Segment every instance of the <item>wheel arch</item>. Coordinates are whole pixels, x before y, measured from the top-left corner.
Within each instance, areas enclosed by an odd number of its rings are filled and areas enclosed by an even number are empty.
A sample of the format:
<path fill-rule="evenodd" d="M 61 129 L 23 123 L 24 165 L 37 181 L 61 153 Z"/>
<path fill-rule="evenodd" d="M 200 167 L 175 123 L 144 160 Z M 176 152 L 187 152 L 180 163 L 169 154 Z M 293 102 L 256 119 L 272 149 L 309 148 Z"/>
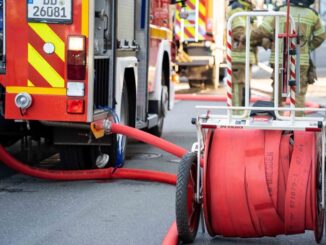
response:
<path fill-rule="evenodd" d="M 131 126 L 135 127 L 136 121 L 136 78 L 135 73 L 133 68 L 126 68 L 124 74 L 124 85 L 122 86 L 127 86 L 129 102 L 128 108 L 129 106 L 129 120 L 128 125 Z"/>
<path fill-rule="evenodd" d="M 162 85 L 167 86 L 169 90 L 170 88 L 170 61 L 168 52 L 165 51 L 163 57 L 162 71 L 164 74 L 165 80 Z"/>
<path fill-rule="evenodd" d="M 121 111 L 123 86 L 126 84 L 128 91 L 128 97 L 131 102 L 128 104 L 130 109 L 129 123 L 130 127 L 135 125 L 136 105 L 136 101 L 137 75 L 137 59 L 134 57 L 117 57 L 117 62 L 115 83 L 116 83 L 115 89 L 115 93 L 114 97 L 115 101 L 114 109 L 120 119 L 121 115 Z"/>
<path fill-rule="evenodd" d="M 173 107 L 174 103 L 174 89 L 173 85 L 171 81 L 171 63 L 170 54 L 166 51 L 165 50 L 163 57 L 162 71 L 164 74 L 165 82 L 164 80 L 162 86 L 167 86 L 168 90 L 168 96 L 169 94 L 168 103 L 168 108 L 170 111 Z"/>

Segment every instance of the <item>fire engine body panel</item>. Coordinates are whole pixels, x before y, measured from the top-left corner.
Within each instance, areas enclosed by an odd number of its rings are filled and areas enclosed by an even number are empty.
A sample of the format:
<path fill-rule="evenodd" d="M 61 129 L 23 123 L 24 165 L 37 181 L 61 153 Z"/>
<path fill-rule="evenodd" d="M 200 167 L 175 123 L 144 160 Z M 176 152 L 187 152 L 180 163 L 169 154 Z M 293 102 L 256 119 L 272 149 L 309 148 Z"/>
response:
<path fill-rule="evenodd" d="M 69 33 L 88 37 L 88 26 L 82 26 L 82 13 L 84 14 L 83 18 L 88 18 L 88 13 L 82 7 L 81 1 L 74 1 L 73 12 L 74 16 L 72 16 L 74 22 L 69 25 L 26 22 L 27 5 L 25 0 L 12 2 L 7 0 L 6 30 L 7 58 L 7 62 L 6 72 L 3 83 L 6 88 L 6 118 L 11 119 L 38 120 L 77 121 L 87 121 L 87 113 L 77 114 L 68 114 L 66 110 L 67 91 L 65 83 L 67 78 L 66 58 L 66 41 Z M 21 113 L 15 104 L 15 96 L 21 92 L 26 92 L 33 96 L 33 104 L 25 113 Z M 44 49 L 46 43 L 54 46 L 54 52 L 47 54 Z M 88 94 L 84 93 L 83 100 L 85 104 L 88 104 Z M 87 88 L 88 81 L 88 77 L 84 76 L 83 82 Z"/>
<path fill-rule="evenodd" d="M 4 1 L 5 7 L 4 25 L 6 62 L 5 72 L 0 75 L 0 83 L 5 90 L 5 103 L 4 118 L 19 121 L 39 122 L 51 127 L 55 144 L 92 145 L 110 145 L 112 140 L 107 137 L 97 140 L 78 127 L 79 123 L 83 124 L 106 118 L 113 113 L 125 124 L 149 130 L 154 129 L 154 134 L 161 134 L 165 111 L 173 106 L 173 88 L 170 84 L 170 54 L 172 35 L 168 27 L 168 19 L 163 20 L 165 15 L 157 16 L 153 13 L 168 13 L 171 0 L 126 0 L 122 1 L 112 0 L 36 0 L 30 1 L 18 0 L 16 1 Z M 70 131 L 63 127 L 64 123 L 72 123 Z"/>

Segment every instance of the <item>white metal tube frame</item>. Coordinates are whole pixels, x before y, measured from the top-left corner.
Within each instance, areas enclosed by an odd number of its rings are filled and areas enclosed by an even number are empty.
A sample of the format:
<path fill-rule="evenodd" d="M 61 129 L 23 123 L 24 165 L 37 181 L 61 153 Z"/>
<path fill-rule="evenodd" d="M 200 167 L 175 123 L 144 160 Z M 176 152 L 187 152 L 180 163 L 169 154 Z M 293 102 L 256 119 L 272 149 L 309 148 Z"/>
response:
<path fill-rule="evenodd" d="M 245 96 L 245 106 L 236 107 L 232 105 L 232 70 L 228 70 L 227 75 L 227 106 L 197 106 L 196 109 L 219 110 L 227 111 L 227 114 L 205 114 L 197 117 L 196 123 L 197 135 L 198 138 L 196 144 L 198 156 L 201 156 L 205 147 L 204 142 L 207 129 L 222 128 L 249 129 L 276 130 L 296 130 L 320 132 L 322 135 L 322 199 L 320 205 L 325 210 L 325 163 L 326 119 L 326 109 L 320 108 L 296 108 L 292 103 L 290 108 L 278 107 L 279 73 L 279 18 L 287 16 L 285 12 L 243 12 L 232 15 L 229 20 L 227 29 L 228 33 L 227 52 L 228 69 L 232 69 L 232 55 L 230 49 L 232 44 L 231 33 L 231 24 L 234 18 L 241 16 L 247 16 L 246 43 L 246 76 L 245 87 L 246 91 Z M 275 61 L 274 74 L 275 78 L 274 87 L 274 107 L 257 107 L 249 106 L 249 92 L 250 46 L 250 27 L 247 20 L 254 16 L 273 16 L 276 18 L 275 37 Z M 269 121 L 261 123 L 255 123 L 248 115 L 249 110 L 275 111 L 276 120 L 272 119 Z M 325 114 L 321 117 L 298 117 L 292 116 L 298 111 L 312 111 Z M 200 178 L 197 178 L 197 192 L 196 201 L 200 203 L 200 197 L 201 183 Z M 232 110 L 245 110 L 244 115 L 238 116 L 232 115 Z M 286 117 L 279 114 L 280 111 L 291 111 L 291 117 Z M 201 157 L 198 157 L 198 175 L 197 177 L 201 175 L 200 164 Z M 293 19 L 290 15 L 292 25 L 291 29 L 295 29 L 295 24 Z"/>
<path fill-rule="evenodd" d="M 279 23 L 280 17 L 286 17 L 286 12 L 278 12 L 272 11 L 270 12 L 242 12 L 236 13 L 229 18 L 227 26 L 227 85 L 227 106 L 232 106 L 232 47 L 232 23 L 235 18 L 240 17 L 247 17 L 246 20 L 246 59 L 245 68 L 246 66 L 245 75 L 245 106 L 248 107 L 250 102 L 249 94 L 250 78 L 250 36 L 251 30 L 250 19 L 253 17 L 263 16 L 264 17 L 271 16 L 275 17 L 275 56 L 274 79 L 274 102 L 275 110 L 278 106 L 279 98 L 278 99 L 279 79 L 279 73 L 280 69 L 279 64 L 279 37 L 280 32 Z M 295 23 L 294 19 L 290 15 L 291 25 L 291 35 L 295 29 Z M 276 115 L 278 119 L 288 120 L 288 117 L 282 116 L 276 110 Z M 237 118 L 246 118 L 247 114 L 246 110 L 243 115 L 239 116 L 232 116 Z M 228 114 L 231 120 L 232 115 L 232 111 L 229 107 Z M 294 120 L 294 115 L 291 119 Z"/>

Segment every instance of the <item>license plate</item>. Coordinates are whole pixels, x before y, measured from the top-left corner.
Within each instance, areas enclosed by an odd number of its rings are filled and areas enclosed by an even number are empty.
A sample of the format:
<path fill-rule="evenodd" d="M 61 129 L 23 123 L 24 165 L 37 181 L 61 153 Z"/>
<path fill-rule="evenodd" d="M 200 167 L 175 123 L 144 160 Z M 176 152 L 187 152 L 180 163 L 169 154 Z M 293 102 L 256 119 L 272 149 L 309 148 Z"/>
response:
<path fill-rule="evenodd" d="M 72 0 L 27 0 L 28 22 L 35 22 L 56 23 L 72 23 Z"/>

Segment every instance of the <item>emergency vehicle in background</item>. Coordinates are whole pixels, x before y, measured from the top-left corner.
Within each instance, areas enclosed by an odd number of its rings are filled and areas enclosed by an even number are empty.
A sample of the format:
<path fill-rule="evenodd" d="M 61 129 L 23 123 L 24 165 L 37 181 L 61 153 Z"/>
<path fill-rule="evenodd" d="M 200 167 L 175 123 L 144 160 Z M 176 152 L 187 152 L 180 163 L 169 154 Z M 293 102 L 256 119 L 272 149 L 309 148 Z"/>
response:
<path fill-rule="evenodd" d="M 118 135 L 111 135 L 96 139 L 86 126 L 93 122 L 108 118 L 136 128 L 147 130 L 155 135 L 161 136 L 164 118 L 168 109 L 173 107 L 174 89 L 170 82 L 172 33 L 169 29 L 169 4 L 177 2 L 168 0 L 22 0 L 9 1 L 3 0 L 3 43 L 0 82 L 1 92 L 0 102 L 2 106 L 0 121 L 0 143 L 8 145 L 25 135 L 34 139 L 43 138 L 58 148 L 61 160 L 60 169 L 82 169 L 95 167 L 95 163 L 103 166 L 109 161 L 109 166 L 121 166 L 124 160 L 126 144 L 126 138 Z"/>
<path fill-rule="evenodd" d="M 190 87 L 200 84 L 205 84 L 218 86 L 220 76 L 224 77 L 225 61 L 225 37 L 226 13 L 227 1 L 201 0 L 187 0 L 185 10 L 188 16 L 184 16 L 182 6 L 179 4 L 176 11 L 174 32 L 178 50 L 176 61 L 176 69 L 181 81 L 189 82 Z"/>

